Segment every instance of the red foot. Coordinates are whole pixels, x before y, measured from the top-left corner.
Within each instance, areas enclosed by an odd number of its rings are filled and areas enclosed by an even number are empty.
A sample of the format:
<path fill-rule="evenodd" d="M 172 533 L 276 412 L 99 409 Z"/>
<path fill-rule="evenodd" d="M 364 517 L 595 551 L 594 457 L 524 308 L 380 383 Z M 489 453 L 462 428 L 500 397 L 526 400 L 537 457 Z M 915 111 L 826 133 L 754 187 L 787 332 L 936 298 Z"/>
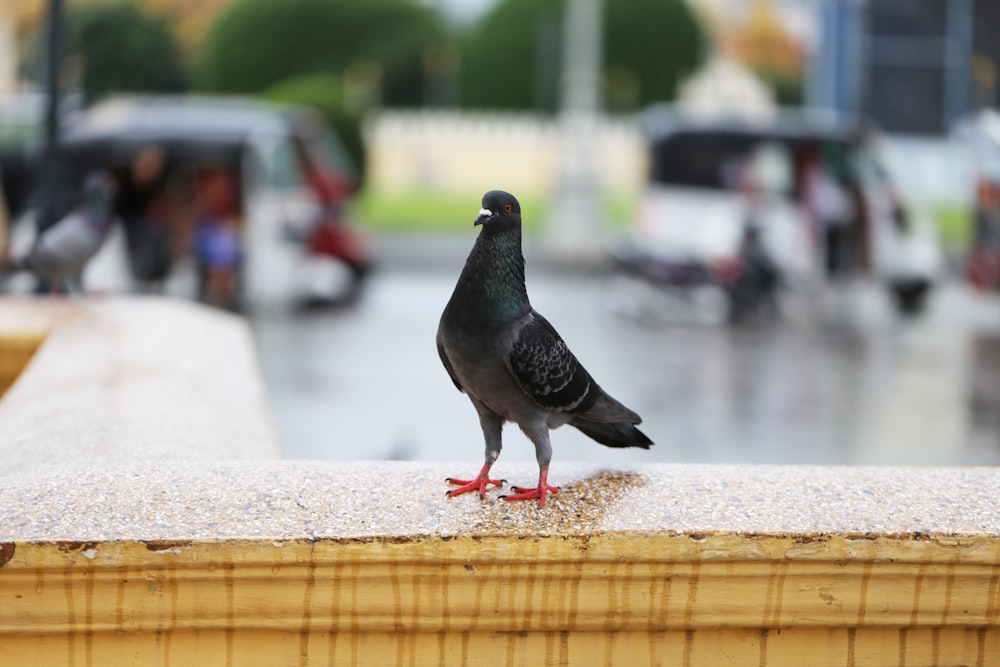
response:
<path fill-rule="evenodd" d="M 537 499 L 539 507 L 544 507 L 546 502 L 547 493 L 557 494 L 560 490 L 558 487 L 552 486 L 547 483 L 547 478 L 548 468 L 540 470 L 538 487 L 512 487 L 515 495 L 500 496 L 507 501 L 515 501 Z"/>
<path fill-rule="evenodd" d="M 492 484 L 497 487 L 501 487 L 505 480 L 496 480 L 488 478 L 488 474 L 491 467 L 490 464 L 484 465 L 476 479 L 472 480 L 460 480 L 451 478 L 447 478 L 446 483 L 457 485 L 459 487 L 448 491 L 446 495 L 452 497 L 473 491 L 478 491 L 480 498 L 485 498 L 487 487 Z"/>

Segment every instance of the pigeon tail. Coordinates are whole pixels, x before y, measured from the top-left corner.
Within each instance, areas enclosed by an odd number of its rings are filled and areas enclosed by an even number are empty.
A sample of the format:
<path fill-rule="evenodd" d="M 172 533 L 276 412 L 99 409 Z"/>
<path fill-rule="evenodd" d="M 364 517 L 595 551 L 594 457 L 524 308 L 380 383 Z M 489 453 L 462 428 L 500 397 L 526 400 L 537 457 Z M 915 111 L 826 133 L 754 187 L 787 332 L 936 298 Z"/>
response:
<path fill-rule="evenodd" d="M 615 422 L 611 423 L 591 421 L 585 418 L 578 416 L 567 422 L 594 440 L 604 445 L 616 448 L 636 447 L 647 449 L 654 444 L 650 438 L 632 424 L 624 422 Z"/>
<path fill-rule="evenodd" d="M 634 424 L 639 424 L 642 420 L 638 414 L 612 397 L 593 381 L 588 374 L 591 384 L 588 394 L 572 412 L 577 416 L 589 421 L 611 423 L 620 422 Z"/>

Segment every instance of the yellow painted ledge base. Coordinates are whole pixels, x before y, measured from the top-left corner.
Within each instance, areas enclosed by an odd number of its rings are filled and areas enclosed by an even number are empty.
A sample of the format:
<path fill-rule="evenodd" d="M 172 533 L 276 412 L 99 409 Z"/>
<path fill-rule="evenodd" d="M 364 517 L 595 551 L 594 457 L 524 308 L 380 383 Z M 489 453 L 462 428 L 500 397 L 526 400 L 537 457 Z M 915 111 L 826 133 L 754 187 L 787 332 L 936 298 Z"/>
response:
<path fill-rule="evenodd" d="M 38 348 L 44 342 L 45 333 L 0 333 L 0 398 L 10 388 L 27 365 Z"/>
<path fill-rule="evenodd" d="M 240 631 L 175 631 L 150 634 L 71 636 L 67 641 L 38 637 L 34 647 L 4 653 L 16 664 L 61 665 L 358 665 L 530 665 L 541 667 L 556 665 L 681 665 L 732 666 L 781 665 L 924 665 L 997 665 L 997 652 L 987 652 L 986 643 L 996 643 L 997 637 L 985 630 L 857 628 L 820 630 L 796 628 L 751 630 L 722 628 L 710 631 L 621 632 L 590 634 L 546 631 L 523 633 L 446 632 L 415 634 L 403 632 L 379 633 L 344 633 L 317 631 L 306 634 L 268 630 Z"/>
<path fill-rule="evenodd" d="M 479 537 L 350 540 L 25 543 L 5 547 L 0 594 L 0 653 L 8 664 L 129 665 L 142 664 L 255 665 L 359 664 L 426 665 L 967 665 L 981 667 L 1000 664 L 1000 542 L 984 537 L 939 539 L 823 537 L 807 541 L 788 536 L 738 535 L 681 535 L 664 533 L 555 536 L 514 539 Z"/>

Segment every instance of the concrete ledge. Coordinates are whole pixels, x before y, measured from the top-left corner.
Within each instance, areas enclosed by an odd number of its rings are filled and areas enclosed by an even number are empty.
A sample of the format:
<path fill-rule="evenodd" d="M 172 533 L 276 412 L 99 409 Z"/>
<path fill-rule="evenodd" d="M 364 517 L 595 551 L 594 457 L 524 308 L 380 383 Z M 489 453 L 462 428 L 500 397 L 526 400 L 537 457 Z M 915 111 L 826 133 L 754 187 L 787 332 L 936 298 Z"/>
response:
<path fill-rule="evenodd" d="M 45 340 L 0 405 L 0 655 L 11 664 L 223 664 L 227 665 L 388 664 L 974 665 L 1000 665 L 1000 472 L 993 469 L 666 465 L 612 471 L 555 462 L 550 480 L 564 489 L 545 507 L 465 496 L 447 500 L 444 477 L 475 473 L 478 457 L 459 464 L 275 461 L 278 452 L 246 327 L 236 319 L 185 304 L 139 299 L 101 303 L 19 304 Z M 535 481 L 534 466 L 499 463 L 495 472 L 515 482 Z M 0 346 L 9 326 L 0 322 Z"/>
<path fill-rule="evenodd" d="M 121 461 L 180 458 L 280 458 L 280 449 L 257 364 L 249 330 L 241 319 L 184 302 L 152 298 L 130 298 L 99 301 L 0 299 L 0 349 L 11 350 L 10 355 L 24 356 L 26 346 L 17 341 L 42 341 L 27 366 L 0 402 L 0 477 L 37 463 L 63 461 L 117 463 Z"/>
<path fill-rule="evenodd" d="M 658 465 L 631 472 L 606 472 L 567 464 L 552 471 L 563 490 L 546 508 L 466 497 L 447 500 L 443 478 L 469 467 L 435 463 L 199 462 L 130 463 L 114 469 L 55 467 L 1 486 L 0 651 L 40 665 L 72 656 L 81 664 L 183 663 L 196 654 L 204 664 L 308 664 L 342 660 L 352 664 L 522 663 L 599 664 L 771 665 L 998 664 L 1000 657 L 1000 476 L 993 470 L 771 467 Z M 499 466 L 501 475 L 532 480 L 531 466 Z"/>

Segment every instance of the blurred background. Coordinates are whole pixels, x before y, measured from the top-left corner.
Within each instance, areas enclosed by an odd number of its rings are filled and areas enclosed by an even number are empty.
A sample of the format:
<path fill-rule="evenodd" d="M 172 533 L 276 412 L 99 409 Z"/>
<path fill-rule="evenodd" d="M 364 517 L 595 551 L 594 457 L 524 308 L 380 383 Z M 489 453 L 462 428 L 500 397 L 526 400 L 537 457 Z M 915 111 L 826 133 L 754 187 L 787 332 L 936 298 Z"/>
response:
<path fill-rule="evenodd" d="M 141 0 L 3 0 L 0 14 L 0 289 L 10 294 L 165 294 L 245 314 L 254 332 L 284 451 L 294 458 L 479 460 L 483 443 L 475 413 L 441 367 L 433 344 L 438 320 L 476 233 L 472 226 L 484 190 L 506 188 L 523 203 L 529 294 L 602 386 L 644 416 L 653 451 L 608 450 L 566 429 L 553 433 L 557 460 L 992 465 L 1000 463 L 1000 59 L 1000 4 L 979 0 Z M 534 460 L 529 442 L 510 428 L 504 459 Z"/>

